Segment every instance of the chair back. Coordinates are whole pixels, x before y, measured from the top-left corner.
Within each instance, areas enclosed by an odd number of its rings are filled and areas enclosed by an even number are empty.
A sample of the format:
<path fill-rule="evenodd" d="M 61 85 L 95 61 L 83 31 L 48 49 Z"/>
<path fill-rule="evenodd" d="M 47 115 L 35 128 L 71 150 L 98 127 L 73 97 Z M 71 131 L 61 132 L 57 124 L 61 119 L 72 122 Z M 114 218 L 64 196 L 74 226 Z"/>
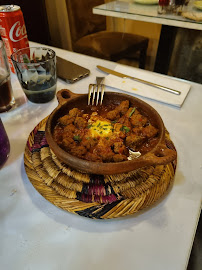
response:
<path fill-rule="evenodd" d="M 97 6 L 98 5 L 104 4 L 104 0 L 66 0 L 67 9 L 69 18 L 70 32 L 71 32 L 72 44 L 73 44 L 78 40 L 84 36 L 100 31 L 106 30 L 106 20 L 105 16 L 97 15 L 93 14 L 92 11 L 93 7 Z"/>

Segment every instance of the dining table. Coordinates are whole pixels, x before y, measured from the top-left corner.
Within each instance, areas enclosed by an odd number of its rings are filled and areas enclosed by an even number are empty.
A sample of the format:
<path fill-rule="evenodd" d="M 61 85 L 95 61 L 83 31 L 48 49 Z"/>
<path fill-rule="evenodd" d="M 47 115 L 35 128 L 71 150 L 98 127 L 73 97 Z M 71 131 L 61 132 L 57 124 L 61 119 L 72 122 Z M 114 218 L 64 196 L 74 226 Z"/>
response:
<path fill-rule="evenodd" d="M 26 97 L 15 74 L 11 74 L 11 81 L 16 103 L 14 108 L 0 116 L 8 136 L 11 148 L 9 157 L 0 171 L 0 232 L 1 240 L 0 247 L 1 269 L 30 270 L 64 270 L 69 269 L 73 270 L 84 269 L 88 270 L 101 269 L 120 270 L 124 269 L 131 270 L 137 269 L 142 270 L 152 269 L 167 270 L 173 269 L 178 270 L 186 269 L 189 259 L 196 231 L 201 210 L 202 188 L 202 174 L 201 141 L 202 127 L 201 123 L 202 115 L 202 85 L 192 82 L 184 81 L 192 86 L 181 108 L 144 97 L 138 97 L 150 105 L 160 114 L 174 144 L 177 151 L 177 165 L 173 185 L 167 194 L 153 205 L 136 213 L 123 217 L 107 219 L 94 219 L 71 213 L 58 207 L 42 196 L 35 188 L 29 179 L 25 169 L 24 160 L 25 149 L 30 132 L 59 105 L 56 96 L 52 101 L 42 104 L 31 103 Z M 123 69 L 123 65 L 54 47 L 30 41 L 30 46 L 40 46 L 52 48 L 56 53 L 60 57 L 85 67 L 91 71 L 89 76 L 71 84 L 59 78 L 57 80 L 57 90 L 68 89 L 75 94 L 86 94 L 90 83 L 95 83 L 96 77 L 105 75 L 96 66 L 100 65 L 112 69 L 118 68 Z M 174 84 L 183 80 L 152 72 L 138 69 L 134 67 L 129 67 L 134 74 L 138 71 L 143 73 L 145 77 L 155 75 L 162 79 L 171 79 Z M 118 89 L 112 89 L 106 85 L 105 91 L 122 92 Z"/>
<path fill-rule="evenodd" d="M 176 12 L 163 12 L 161 15 L 158 11 L 159 7 L 158 4 L 158 0 L 123 0 L 121 1 L 111 1 L 101 5 L 94 7 L 92 12 L 95 14 L 105 16 L 125 19 L 126 20 L 130 20 L 139 21 L 158 24 L 162 24 L 161 31 L 157 53 L 155 61 L 154 71 L 160 73 L 164 74 L 168 74 L 171 58 L 174 47 L 177 34 L 179 28 L 186 29 L 202 31 L 202 14 L 201 9 L 195 7 L 195 0 L 190 0 L 186 6 L 185 4 L 182 10 L 178 15 Z M 186 32 L 183 34 L 188 35 Z"/>

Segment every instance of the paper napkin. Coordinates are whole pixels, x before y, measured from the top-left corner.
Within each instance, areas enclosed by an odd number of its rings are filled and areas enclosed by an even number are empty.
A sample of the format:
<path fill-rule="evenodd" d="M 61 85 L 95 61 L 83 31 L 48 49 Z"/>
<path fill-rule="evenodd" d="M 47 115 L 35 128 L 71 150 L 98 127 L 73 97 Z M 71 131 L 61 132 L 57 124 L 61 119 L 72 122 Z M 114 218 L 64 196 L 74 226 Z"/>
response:
<path fill-rule="evenodd" d="M 112 75 L 111 74 L 105 77 L 104 84 L 108 86 L 113 88 L 122 90 L 132 94 L 136 96 L 144 97 L 155 100 L 175 106 L 181 107 L 191 87 L 192 86 L 188 83 L 178 80 L 174 78 L 162 75 L 148 71 L 143 70 L 129 67 L 125 66 L 117 66 L 114 70 L 131 76 L 145 80 L 151 82 L 164 86 L 180 91 L 181 93 L 180 95 L 176 95 L 157 88 L 136 81 L 128 78 L 122 78 Z"/>

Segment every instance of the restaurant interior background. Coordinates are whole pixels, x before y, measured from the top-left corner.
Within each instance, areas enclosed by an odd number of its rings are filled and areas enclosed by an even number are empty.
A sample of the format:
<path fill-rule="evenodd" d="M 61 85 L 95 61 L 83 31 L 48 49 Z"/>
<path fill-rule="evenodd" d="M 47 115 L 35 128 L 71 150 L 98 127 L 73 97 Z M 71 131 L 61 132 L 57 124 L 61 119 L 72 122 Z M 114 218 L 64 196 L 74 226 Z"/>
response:
<path fill-rule="evenodd" d="M 69 50 L 72 50 L 71 39 L 68 17 L 68 11 L 66 3 L 66 0 L 37 0 L 33 1 L 17 0 L 1 0 L 0 4 L 16 4 L 20 5 L 23 12 L 29 40 Z M 168 75 L 200 83 L 202 83 L 202 31 L 196 30 L 179 28 L 177 31 L 174 48 L 172 54 Z M 112 31 L 120 31 L 140 35 L 149 38 L 149 42 L 147 52 L 146 66 L 145 69 L 153 71 L 154 69 L 155 62 L 161 30 L 161 25 L 159 24 L 143 22 L 118 18 L 107 17 L 107 30 Z M 119 62 L 121 63 L 134 66 L 138 66 L 138 62 L 126 60 L 125 59 Z M 113 0 L 105 0 L 105 2 L 110 2 Z M 126 2 L 129 0 L 121 0 Z"/>
<path fill-rule="evenodd" d="M 16 4 L 20 6 L 23 12 L 29 40 L 32 41 L 69 50 L 72 50 L 71 42 L 71 38 L 68 20 L 68 11 L 66 7 L 66 0 L 36 0 L 32 1 L 20 0 L 0 0 L 0 5 L 9 4 Z M 178 29 L 177 35 L 168 74 L 176 77 L 183 78 L 200 83 L 202 83 L 202 31 L 183 29 Z M 149 38 L 149 43 L 147 52 L 146 69 L 153 70 L 161 31 L 161 25 L 159 24 L 150 23 L 128 20 L 113 18 L 107 18 L 107 30 L 122 31 L 141 35 Z M 201 231 L 197 230 L 196 240 L 191 253 L 196 255 L 191 257 L 188 269 L 194 269 L 193 266 L 196 263 L 193 257 L 198 258 L 198 265 L 200 264 L 201 258 L 200 254 L 201 246 L 201 241 L 199 242 L 201 238 Z M 137 66 L 136 62 L 130 63 L 126 61 L 122 63 Z M 201 227 L 201 220 L 198 226 Z M 110 2 L 109 0 L 105 0 L 106 2 Z"/>

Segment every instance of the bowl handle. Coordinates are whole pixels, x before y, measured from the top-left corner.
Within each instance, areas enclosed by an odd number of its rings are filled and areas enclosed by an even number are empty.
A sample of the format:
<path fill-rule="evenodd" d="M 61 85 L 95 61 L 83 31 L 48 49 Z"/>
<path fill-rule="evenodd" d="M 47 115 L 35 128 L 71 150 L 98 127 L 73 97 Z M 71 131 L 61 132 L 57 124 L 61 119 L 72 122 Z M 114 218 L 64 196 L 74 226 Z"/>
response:
<path fill-rule="evenodd" d="M 147 164 L 148 161 L 148 165 L 162 165 L 167 164 L 173 161 L 177 158 L 177 152 L 173 149 L 168 148 L 166 145 L 166 144 L 161 143 L 154 152 L 149 153 L 144 156 L 144 160 L 145 160 Z"/>
<path fill-rule="evenodd" d="M 61 105 L 67 102 L 67 100 L 69 100 L 76 97 L 82 95 L 80 94 L 76 94 L 67 89 L 60 89 L 62 90 L 58 91 L 56 95 L 59 103 Z"/>

